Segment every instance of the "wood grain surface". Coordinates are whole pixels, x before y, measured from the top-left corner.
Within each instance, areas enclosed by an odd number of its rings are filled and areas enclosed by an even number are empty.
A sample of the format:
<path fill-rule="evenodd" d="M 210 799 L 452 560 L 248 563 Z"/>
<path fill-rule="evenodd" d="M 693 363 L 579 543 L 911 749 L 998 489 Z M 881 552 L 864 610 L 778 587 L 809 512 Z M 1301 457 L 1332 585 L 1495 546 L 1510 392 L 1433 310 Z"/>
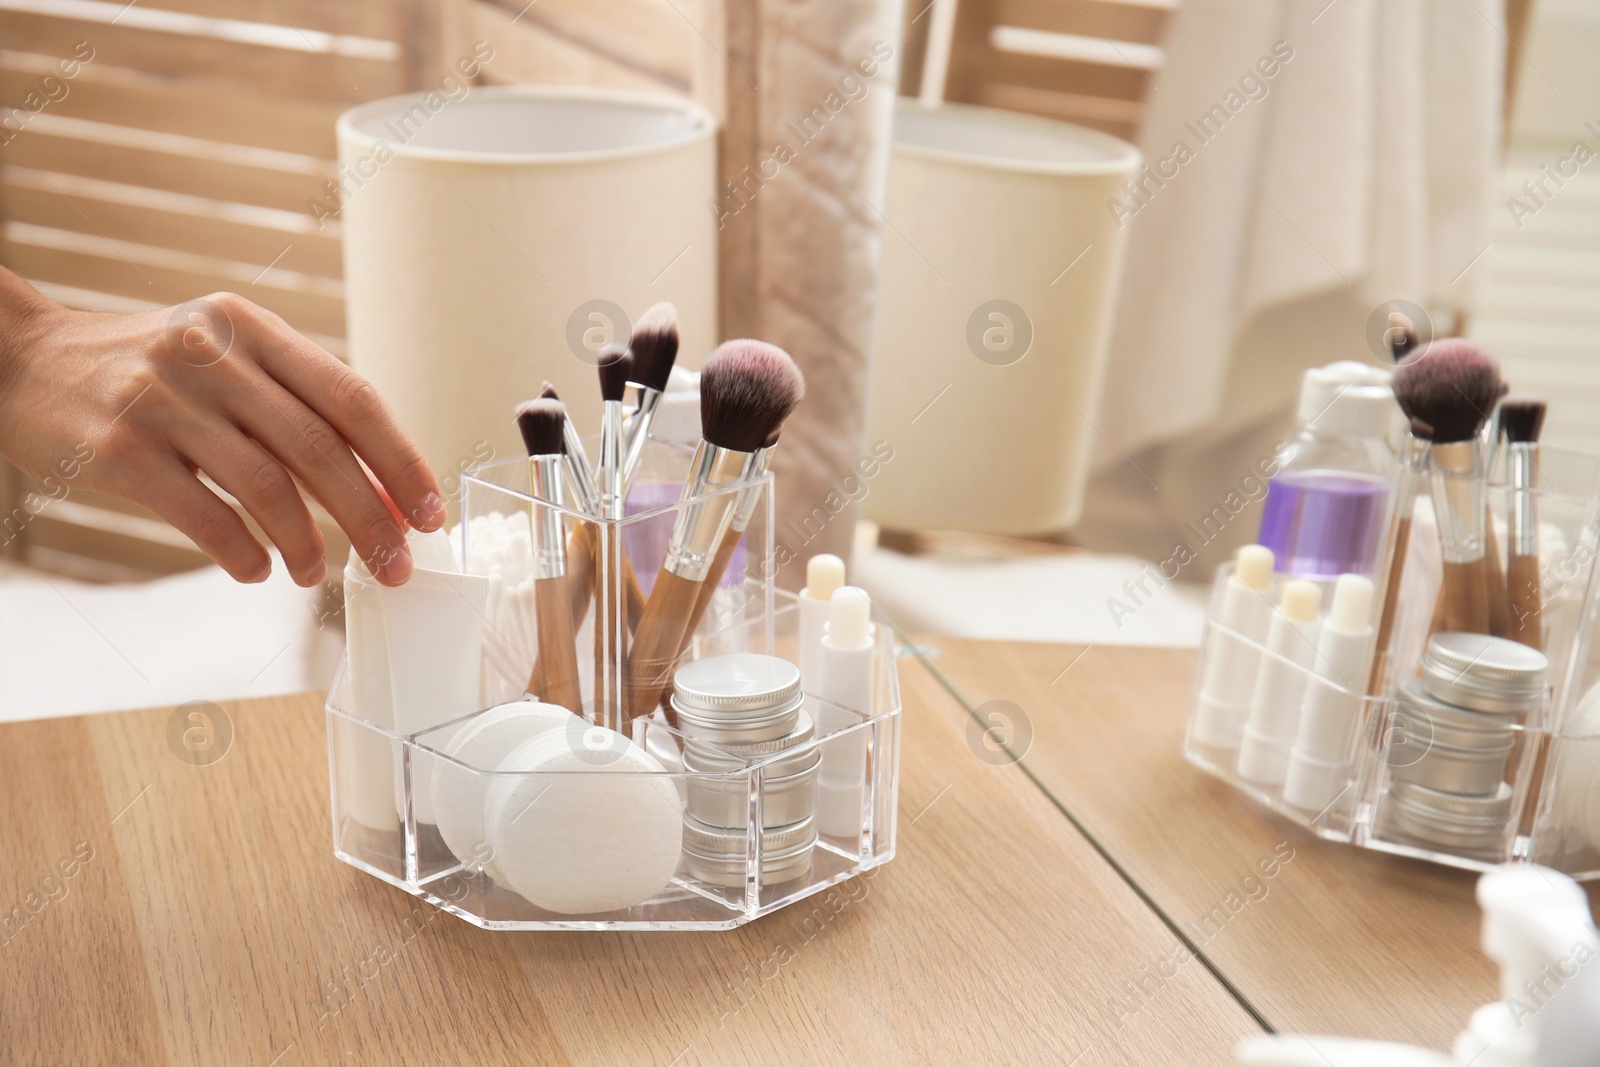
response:
<path fill-rule="evenodd" d="M 933 665 L 994 730 L 1027 749 L 1021 763 L 1149 897 L 1273 1030 L 1371 1037 L 1422 1044 L 1444 1051 L 1476 1007 L 1497 998 L 1497 969 L 1480 952 L 1474 873 L 1323 841 L 1186 763 L 1180 752 L 1196 660 L 1193 651 L 981 642 L 936 638 Z M 1265 879 L 1258 865 L 1269 856 L 1279 859 L 1277 876 Z"/>
<path fill-rule="evenodd" d="M 884 1063 L 1221 1064 L 1256 1023 L 1201 964 L 1180 965 L 1137 1005 L 1120 992 L 1171 957 L 1176 937 L 1019 768 L 985 762 L 969 716 L 921 666 L 906 660 L 899 856 L 879 872 L 728 934 L 512 934 L 478 930 L 334 860 L 330 852 L 324 718 L 317 695 L 0 726 L 0 920 L 0 962 L 0 1059 L 9 1064 L 517 1064 Z"/>

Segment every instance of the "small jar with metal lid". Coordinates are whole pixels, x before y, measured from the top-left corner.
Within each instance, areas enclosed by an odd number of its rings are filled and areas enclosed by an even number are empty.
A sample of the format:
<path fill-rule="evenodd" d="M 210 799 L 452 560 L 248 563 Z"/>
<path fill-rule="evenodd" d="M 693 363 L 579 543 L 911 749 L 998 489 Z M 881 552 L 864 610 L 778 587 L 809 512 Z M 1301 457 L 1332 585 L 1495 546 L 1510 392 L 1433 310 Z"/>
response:
<path fill-rule="evenodd" d="M 783 826 L 810 818 L 816 810 L 817 782 L 821 753 L 813 743 L 814 727 L 810 716 L 802 710 L 791 733 L 771 741 L 711 744 L 685 740 L 683 758 L 685 770 L 727 775 L 723 777 L 689 777 L 687 789 L 688 814 L 708 825 L 740 829 L 749 821 L 751 776 L 735 774 L 754 763 L 767 760 L 756 773 L 761 796 L 761 815 L 763 827 Z M 794 749 L 793 755 L 780 755 Z"/>
<path fill-rule="evenodd" d="M 683 842 L 685 869 L 691 877 L 725 888 L 740 888 L 746 883 L 747 833 L 742 829 L 733 830 L 705 825 L 689 815 L 685 820 L 685 829 Z M 817 832 L 814 822 L 809 818 L 801 822 L 765 830 L 761 836 L 760 878 L 764 887 L 792 881 L 809 873 Z"/>
<path fill-rule="evenodd" d="M 675 672 L 671 704 L 682 732 L 692 737 L 715 743 L 744 743 L 772 741 L 792 733 L 804 701 L 798 667 L 782 658 L 752 653 L 736 653 L 703 658 L 686 664 Z"/>
<path fill-rule="evenodd" d="M 1430 639 L 1420 662 L 1422 688 L 1434 698 L 1454 706 L 1491 714 L 1523 714 L 1537 710 L 1545 692 L 1548 660 L 1542 652 L 1514 641 L 1483 634 L 1463 633 L 1437 633 Z"/>
<path fill-rule="evenodd" d="M 1511 787 L 1503 782 L 1488 796 L 1467 796 L 1399 780 L 1390 791 L 1390 819 L 1395 829 L 1420 842 L 1457 851 L 1498 854 L 1506 845 L 1506 825 L 1509 821 L 1513 794 Z"/>
<path fill-rule="evenodd" d="M 684 737 L 683 762 L 688 775 L 684 846 L 686 869 L 691 876 L 724 887 L 742 886 L 753 789 L 759 789 L 761 801 L 762 880 L 771 885 L 809 872 L 816 831 L 817 778 L 821 755 L 816 746 L 814 723 L 804 710 L 798 666 L 777 657 L 738 652 L 696 660 L 681 667 L 674 676 L 671 704 Z"/>
<path fill-rule="evenodd" d="M 1483 796 L 1494 793 L 1504 778 L 1507 759 L 1515 743 L 1514 716 L 1494 715 L 1461 708 L 1432 697 L 1415 678 L 1402 684 L 1384 758 L 1396 779 L 1456 794 Z"/>

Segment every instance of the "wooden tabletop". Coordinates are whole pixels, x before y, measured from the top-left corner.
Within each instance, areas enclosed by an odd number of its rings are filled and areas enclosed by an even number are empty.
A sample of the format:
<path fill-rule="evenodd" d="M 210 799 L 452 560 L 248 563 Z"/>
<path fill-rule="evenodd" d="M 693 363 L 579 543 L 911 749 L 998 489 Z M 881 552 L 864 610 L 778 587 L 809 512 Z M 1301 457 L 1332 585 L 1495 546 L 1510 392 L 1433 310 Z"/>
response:
<path fill-rule="evenodd" d="M 1420 1044 L 1445 1052 L 1476 1006 L 1498 998 L 1496 967 L 1479 952 L 1480 914 L 1473 897 L 1476 874 L 1321 840 L 1186 763 L 1180 753 L 1193 680 L 1195 653 L 1170 650 L 979 642 L 934 638 L 932 666 L 986 723 L 1014 719 L 1008 734 L 1026 751 L 1021 764 L 1166 918 L 1186 934 L 1190 946 L 1237 991 L 1243 1003 L 1273 1030 L 1369 1037 Z M 1262 861 L 1276 860 L 1276 876 L 1263 877 Z M 1591 907 L 1600 902 L 1600 890 L 1589 887 Z"/>
<path fill-rule="evenodd" d="M 587 1064 L 1032 1062 L 1058 1064 L 1230 1063 L 1233 1045 L 1260 1025 L 1203 961 L 1182 961 L 1178 934 L 1020 766 L 993 764 L 964 707 L 916 660 L 901 661 L 905 696 L 899 856 L 875 874 L 726 934 L 493 933 L 470 926 L 334 860 L 330 845 L 324 718 L 317 695 L 223 705 L 233 737 L 222 759 L 199 768 L 177 758 L 171 708 L 0 726 L 0 964 L 0 1037 L 4 1062 L 291 1065 L 332 1063 Z M 1161 811 L 1177 784 L 1140 778 L 1153 793 L 1138 816 L 1137 783 L 1093 777 L 1057 794 L 1102 793 L 1150 834 L 1196 815 Z M 1280 874 L 1272 900 L 1226 934 L 1230 944 L 1305 893 L 1315 870 L 1308 843 L 1294 839 L 1300 853 Z M 1072 707 L 1131 724 L 1148 678 L 1076 693 Z M 1234 868 L 1210 856 L 1194 876 L 1199 894 L 1221 891 Z M 1185 671 L 1185 657 L 1157 657 L 1156 699 Z M 1154 882 L 1170 906 L 1183 886 L 1176 856 Z M 1131 768 L 1131 746 L 1169 742 L 1111 730 Z"/>

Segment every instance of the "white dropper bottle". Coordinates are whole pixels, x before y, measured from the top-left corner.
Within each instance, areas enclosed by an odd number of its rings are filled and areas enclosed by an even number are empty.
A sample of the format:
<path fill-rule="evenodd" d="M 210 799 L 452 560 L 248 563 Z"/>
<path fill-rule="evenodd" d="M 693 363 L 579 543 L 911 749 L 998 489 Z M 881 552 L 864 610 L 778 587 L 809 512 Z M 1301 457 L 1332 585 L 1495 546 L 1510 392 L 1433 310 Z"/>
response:
<path fill-rule="evenodd" d="M 834 592 L 845 583 L 845 563 L 836 555 L 822 553 L 811 557 L 807 562 L 806 585 L 799 593 L 799 665 L 803 690 L 812 693 L 819 692 L 822 655 L 821 643 L 829 615 L 829 604 Z"/>
<path fill-rule="evenodd" d="M 833 592 L 829 605 L 829 616 L 822 642 L 821 686 L 813 710 L 818 738 L 854 725 L 873 715 L 875 626 L 871 621 L 871 600 L 863 589 L 843 585 Z M 862 799 L 866 771 L 867 731 L 858 730 L 822 744 L 818 783 L 818 827 L 821 834 L 852 839 L 861 832 L 863 822 Z"/>
<path fill-rule="evenodd" d="M 1225 584 L 1222 603 L 1213 620 L 1217 628 L 1208 634 L 1205 669 L 1191 729 L 1192 739 L 1199 744 L 1222 750 L 1236 750 L 1241 743 L 1244 726 L 1249 717 L 1260 659 L 1259 646 L 1266 638 L 1272 607 L 1268 594 L 1272 581 L 1274 553 L 1260 545 L 1248 545 L 1237 551 L 1234 571 Z"/>
<path fill-rule="evenodd" d="M 1361 575 L 1344 574 L 1336 582 L 1330 614 L 1323 626 L 1316 654 L 1315 673 L 1307 688 L 1284 782 L 1284 801 L 1303 810 L 1321 814 L 1349 784 L 1349 762 L 1375 639 L 1370 617 L 1374 586 L 1371 580 Z"/>
<path fill-rule="evenodd" d="M 1268 654 L 1263 659 L 1239 756 L 1238 771 L 1242 777 L 1262 785 L 1282 785 L 1286 773 L 1290 749 L 1295 739 L 1301 704 L 1316 650 L 1322 589 L 1312 582 L 1299 579 L 1286 582 L 1278 609 L 1272 615 L 1267 641 Z"/>

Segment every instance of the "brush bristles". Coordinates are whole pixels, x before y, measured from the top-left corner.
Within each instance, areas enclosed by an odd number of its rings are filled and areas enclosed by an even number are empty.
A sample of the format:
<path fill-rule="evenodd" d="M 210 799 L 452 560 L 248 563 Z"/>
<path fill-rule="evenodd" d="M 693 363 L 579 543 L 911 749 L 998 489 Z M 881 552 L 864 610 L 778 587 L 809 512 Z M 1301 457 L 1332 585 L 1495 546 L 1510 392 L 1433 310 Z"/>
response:
<path fill-rule="evenodd" d="M 780 431 L 775 430 L 762 441 L 761 449 L 770 449 L 776 446 L 780 437 Z"/>
<path fill-rule="evenodd" d="M 622 401 L 632 372 L 633 360 L 627 349 L 619 345 L 611 345 L 600 353 L 597 363 L 602 399 L 606 401 Z"/>
<path fill-rule="evenodd" d="M 1392 380 L 1396 400 L 1410 420 L 1415 434 L 1439 445 L 1469 440 L 1480 433 L 1504 388 L 1496 362 L 1478 346 L 1462 339 L 1448 339 L 1427 344 L 1398 367 Z"/>
<path fill-rule="evenodd" d="M 554 385 L 547 380 L 542 383 L 541 390 L 539 396 L 542 399 L 560 400 Z"/>
<path fill-rule="evenodd" d="M 1510 394 L 1503 400 L 1499 409 L 1499 421 L 1501 431 L 1510 443 L 1531 443 L 1539 440 L 1548 405 L 1543 398 L 1529 394 Z"/>
<path fill-rule="evenodd" d="M 565 455 L 565 435 L 566 409 L 564 404 L 558 400 L 543 397 L 523 403 L 517 408 L 516 420 L 529 456 Z"/>
<path fill-rule="evenodd" d="M 768 437 L 777 431 L 805 394 L 804 379 L 791 358 L 778 347 L 751 339 L 725 342 L 705 361 L 700 382 L 703 437 L 712 445 L 749 453 L 760 447 Z"/>
<path fill-rule="evenodd" d="M 679 342 L 679 326 L 676 308 L 669 302 L 661 302 L 647 309 L 635 325 L 628 345 L 634 359 L 630 380 L 644 387 L 664 393 L 678 352 Z"/>

